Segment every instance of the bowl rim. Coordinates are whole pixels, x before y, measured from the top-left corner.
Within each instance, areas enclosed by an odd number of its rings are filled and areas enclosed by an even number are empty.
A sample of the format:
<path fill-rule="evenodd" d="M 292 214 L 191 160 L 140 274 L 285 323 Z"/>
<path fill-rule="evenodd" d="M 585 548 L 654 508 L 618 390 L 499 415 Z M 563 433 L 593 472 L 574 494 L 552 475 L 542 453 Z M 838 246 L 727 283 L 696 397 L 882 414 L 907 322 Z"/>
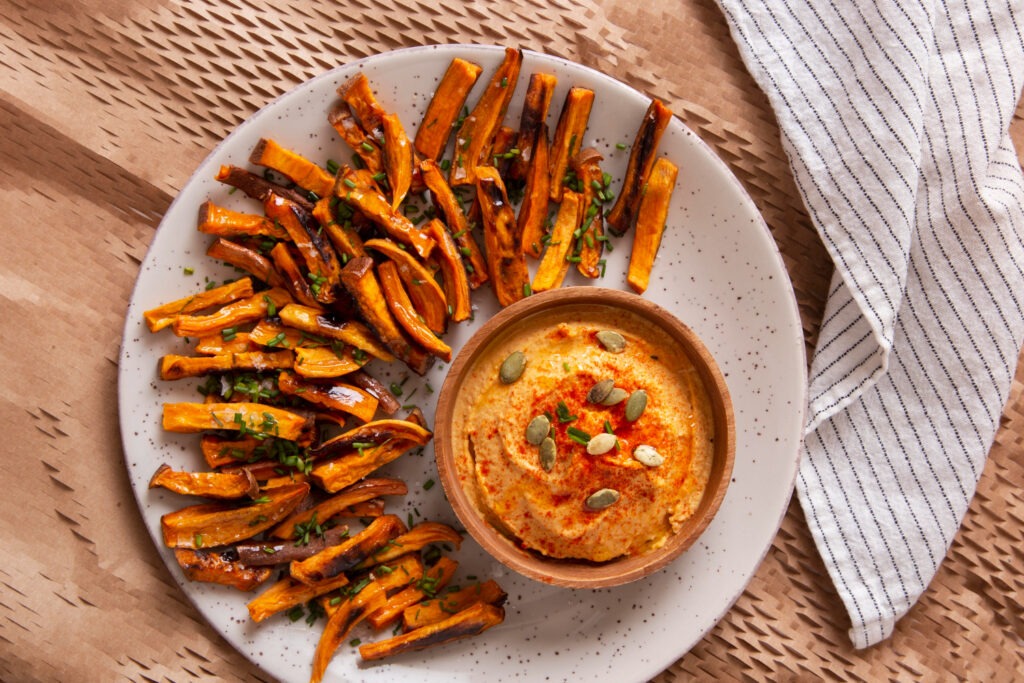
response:
<path fill-rule="evenodd" d="M 707 347 L 692 329 L 664 308 L 632 292 L 595 286 L 582 285 L 549 290 L 533 294 L 501 310 L 484 323 L 465 344 L 453 360 L 440 391 L 435 414 L 434 454 L 440 480 L 453 511 L 471 536 L 493 558 L 520 574 L 542 583 L 571 588 L 605 588 L 632 582 L 660 570 L 688 549 L 708 526 L 718 510 L 728 488 L 735 458 L 735 423 L 732 405 L 725 378 Z M 712 406 L 714 431 L 714 451 L 708 484 L 696 511 L 662 547 L 642 555 L 600 563 L 552 558 L 521 548 L 487 521 L 475 507 L 459 483 L 453 443 L 452 417 L 461 383 L 480 355 L 512 324 L 563 306 L 584 306 L 589 305 L 624 309 L 655 323 L 682 345 L 702 378 Z"/>

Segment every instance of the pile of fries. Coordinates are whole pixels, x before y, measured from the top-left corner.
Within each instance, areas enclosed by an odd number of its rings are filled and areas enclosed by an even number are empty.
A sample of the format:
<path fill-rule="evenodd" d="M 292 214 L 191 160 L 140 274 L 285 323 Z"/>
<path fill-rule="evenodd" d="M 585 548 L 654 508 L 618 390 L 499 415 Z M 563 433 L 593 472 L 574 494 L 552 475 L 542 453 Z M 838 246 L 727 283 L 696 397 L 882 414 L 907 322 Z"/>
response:
<path fill-rule="evenodd" d="M 370 362 L 400 362 L 422 376 L 435 358 L 450 361 L 452 351 L 442 338 L 449 325 L 472 318 L 471 293 L 488 283 L 503 307 L 537 291 L 560 287 L 571 264 L 586 278 L 602 277 L 608 237 L 635 230 L 627 281 L 638 293 L 645 290 L 660 242 L 677 169 L 655 151 L 672 113 L 655 99 L 641 122 L 617 200 L 598 151 L 583 146 L 594 98 L 590 89 L 570 87 L 551 140 L 546 120 L 557 78 L 544 72 L 530 75 L 519 129 L 502 125 L 523 64 L 521 51 L 509 49 L 472 110 L 464 105 L 483 69 L 462 59 L 452 60 L 411 140 L 398 116 L 383 109 L 364 73 L 342 83 L 327 119 L 352 151 L 351 163 L 319 165 L 267 138 L 260 141 L 248 160 L 264 173 L 225 165 L 216 178 L 259 202 L 263 211 L 247 214 L 206 201 L 199 210 L 198 230 L 215 237 L 207 254 L 244 272 L 243 277 L 144 312 L 147 326 L 195 341 L 193 355 L 166 354 L 158 369 L 163 380 L 204 377 L 202 401 L 164 404 L 163 429 L 198 434 L 208 471 L 182 472 L 161 465 L 149 486 L 209 499 L 162 516 L 162 536 L 188 578 L 251 591 L 281 575 L 248 605 L 254 621 L 302 609 L 327 616 L 316 652 L 311 680 L 320 681 L 335 651 L 360 621 L 395 633 L 359 647 L 361 658 L 373 660 L 478 633 L 503 621 L 505 593 L 493 580 L 452 587 L 457 562 L 443 553 L 461 544 L 460 532 L 436 521 L 412 522 L 385 511 L 384 496 L 406 495 L 406 483 L 375 474 L 379 468 L 428 443 L 433 435 L 417 407 L 400 419 L 397 394 L 364 368 Z M 540 259 L 532 280 L 526 258 Z M 365 529 L 351 529 L 351 520 L 362 520 Z"/>

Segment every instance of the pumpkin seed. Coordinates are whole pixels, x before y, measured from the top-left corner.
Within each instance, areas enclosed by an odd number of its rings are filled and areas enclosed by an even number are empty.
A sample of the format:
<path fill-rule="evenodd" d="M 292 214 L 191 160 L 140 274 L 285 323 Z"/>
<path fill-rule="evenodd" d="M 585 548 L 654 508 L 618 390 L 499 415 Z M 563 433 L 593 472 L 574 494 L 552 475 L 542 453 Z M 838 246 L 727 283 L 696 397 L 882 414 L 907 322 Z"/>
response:
<path fill-rule="evenodd" d="M 629 395 L 625 390 L 617 387 L 614 387 L 609 393 L 607 397 L 599 403 L 604 406 L 613 406 L 627 399 Z"/>
<path fill-rule="evenodd" d="M 653 447 L 645 444 L 641 444 L 636 447 L 633 452 L 633 457 L 642 464 L 648 467 L 657 467 L 664 463 L 664 457 Z"/>
<path fill-rule="evenodd" d="M 499 378 L 502 383 L 507 384 L 513 383 L 520 378 L 525 368 L 526 362 L 526 357 L 523 352 L 518 350 L 512 352 L 502 363 L 499 370 Z"/>
<path fill-rule="evenodd" d="M 645 390 L 640 389 L 632 393 L 626 403 L 625 408 L 625 419 L 630 422 L 635 422 L 643 413 L 647 405 L 648 397 Z"/>
<path fill-rule="evenodd" d="M 593 403 L 600 403 L 606 399 L 614 387 L 614 379 L 606 379 L 598 382 L 589 390 L 587 397 L 587 401 Z"/>
<path fill-rule="evenodd" d="M 586 450 L 589 455 L 600 455 L 608 452 L 614 448 L 617 440 L 614 434 L 603 432 L 594 436 L 588 441 Z"/>
<path fill-rule="evenodd" d="M 612 353 L 620 353 L 624 351 L 626 344 L 625 338 L 620 334 L 613 331 L 603 330 L 596 333 L 597 339 L 605 349 Z"/>
<path fill-rule="evenodd" d="M 600 510 L 608 507 L 617 502 L 621 496 L 616 490 L 608 488 L 604 488 L 592 494 L 587 498 L 585 503 L 586 507 L 592 510 Z"/>
<path fill-rule="evenodd" d="M 544 439 L 548 436 L 550 429 L 550 420 L 544 415 L 538 415 L 531 420 L 526 429 L 525 435 L 526 441 L 532 445 L 540 445 Z"/>
<path fill-rule="evenodd" d="M 540 444 L 539 451 L 539 461 L 542 468 L 546 471 L 551 471 L 555 462 L 557 453 L 555 441 L 549 437 L 545 437 Z"/>

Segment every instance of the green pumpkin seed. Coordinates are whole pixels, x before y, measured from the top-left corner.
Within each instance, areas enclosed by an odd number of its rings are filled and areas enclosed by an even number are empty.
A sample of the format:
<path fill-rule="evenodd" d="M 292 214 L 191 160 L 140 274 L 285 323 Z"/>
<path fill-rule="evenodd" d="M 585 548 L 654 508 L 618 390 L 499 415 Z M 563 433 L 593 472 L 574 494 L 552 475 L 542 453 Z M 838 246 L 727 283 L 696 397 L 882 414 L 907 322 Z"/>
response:
<path fill-rule="evenodd" d="M 531 420 L 526 429 L 525 435 L 526 441 L 532 445 L 540 445 L 544 439 L 548 436 L 550 429 L 550 420 L 544 415 L 538 415 Z"/>
<path fill-rule="evenodd" d="M 625 419 L 630 422 L 635 422 L 643 413 L 647 405 L 648 397 L 645 390 L 640 389 L 631 394 L 625 405 Z"/>
<path fill-rule="evenodd" d="M 629 395 L 625 390 L 617 387 L 614 387 L 609 393 L 607 397 L 600 402 L 601 405 L 606 406 L 613 406 L 627 399 Z"/>
<path fill-rule="evenodd" d="M 625 338 L 620 334 L 613 331 L 603 330 L 596 333 L 597 339 L 605 349 L 612 353 L 620 353 L 624 351 L 626 344 Z"/>
<path fill-rule="evenodd" d="M 614 448 L 617 441 L 616 435 L 605 432 L 603 432 L 594 436 L 588 441 L 586 450 L 589 455 L 600 455 L 608 452 Z"/>
<path fill-rule="evenodd" d="M 540 444 L 539 451 L 539 461 L 542 468 L 546 471 L 551 471 L 555 462 L 557 454 L 555 441 L 549 437 L 545 437 Z"/>
<path fill-rule="evenodd" d="M 614 379 L 606 379 L 598 382 L 589 390 L 587 397 L 587 401 L 593 403 L 600 403 L 605 400 L 614 388 Z"/>
<path fill-rule="evenodd" d="M 641 444 L 636 447 L 633 452 L 633 457 L 642 464 L 648 467 L 657 467 L 664 463 L 664 457 L 653 447 L 645 444 Z"/>
<path fill-rule="evenodd" d="M 613 489 L 606 488 L 598 491 L 592 494 L 587 498 L 585 503 L 586 507 L 592 510 L 600 510 L 608 507 L 615 503 L 620 499 L 620 493 Z"/>
<path fill-rule="evenodd" d="M 523 373 L 526 363 L 526 357 L 523 352 L 518 350 L 512 352 L 501 364 L 499 372 L 499 378 L 502 383 L 507 384 L 513 383 L 519 379 Z"/>

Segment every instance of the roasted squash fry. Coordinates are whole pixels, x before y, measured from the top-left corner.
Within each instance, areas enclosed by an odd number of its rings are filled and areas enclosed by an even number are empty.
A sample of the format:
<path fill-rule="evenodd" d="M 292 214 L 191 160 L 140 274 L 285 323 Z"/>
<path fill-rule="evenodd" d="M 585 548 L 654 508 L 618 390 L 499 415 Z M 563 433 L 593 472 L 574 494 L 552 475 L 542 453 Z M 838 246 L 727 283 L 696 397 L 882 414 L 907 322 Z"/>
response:
<path fill-rule="evenodd" d="M 515 237 L 516 229 L 515 216 L 499 174 L 493 167 L 479 167 L 475 174 L 478 200 L 483 221 L 486 252 L 491 283 L 500 305 L 507 306 L 526 296 L 529 283 L 529 273 L 524 256 Z"/>
<path fill-rule="evenodd" d="M 389 257 L 397 266 L 399 274 L 407 289 L 408 295 L 412 300 L 417 313 L 422 316 L 426 325 L 437 334 L 444 333 L 447 310 L 447 301 L 443 290 L 434 278 L 434 274 L 407 251 L 402 249 L 397 243 L 386 239 L 370 239 L 365 242 L 366 248 L 373 249 Z"/>
<path fill-rule="evenodd" d="M 668 211 L 678 172 L 677 166 L 662 156 L 656 160 L 652 167 L 638 208 L 632 252 L 626 282 L 638 293 L 643 293 L 648 287 L 650 276 L 665 228 Z"/>
<path fill-rule="evenodd" d="M 365 660 L 377 660 L 403 653 L 413 651 L 467 637 L 476 635 L 493 626 L 500 624 L 504 619 L 504 608 L 480 602 L 442 621 L 385 640 L 359 645 L 360 656 Z"/>
<path fill-rule="evenodd" d="M 282 147 L 273 139 L 261 138 L 252 151 L 249 160 L 252 164 L 269 168 L 282 174 L 292 180 L 300 187 L 321 197 L 329 196 L 334 184 L 334 177 L 323 169 L 313 162 L 298 154 Z"/>
<path fill-rule="evenodd" d="M 155 472 L 149 483 L 149 488 L 161 487 L 173 492 L 184 495 L 203 496 L 223 500 L 237 499 L 246 496 L 254 498 L 258 495 L 259 487 L 255 479 L 248 472 L 230 473 L 206 472 L 190 472 L 174 471 L 168 464 L 162 464 Z"/>
<path fill-rule="evenodd" d="M 332 578 L 355 567 L 377 550 L 405 531 L 405 525 L 396 515 L 384 515 L 375 519 L 362 531 L 353 535 L 338 545 L 329 547 L 307 559 L 290 563 L 289 572 L 292 577 L 301 582 L 312 585 Z"/>
<path fill-rule="evenodd" d="M 178 315 L 172 323 L 172 329 L 177 336 L 190 337 L 198 337 L 222 331 L 227 328 L 254 322 L 266 316 L 270 306 L 279 309 L 292 301 L 291 296 L 284 289 L 274 288 L 228 304 L 208 315 Z"/>
<path fill-rule="evenodd" d="M 248 273 L 259 280 L 274 288 L 285 287 L 285 280 L 275 269 L 269 260 L 254 250 L 224 238 L 218 238 L 208 248 L 206 254 L 212 258 L 226 263 Z"/>
<path fill-rule="evenodd" d="M 304 380 L 289 372 L 281 372 L 278 376 L 278 387 L 284 395 L 295 397 L 314 405 L 331 410 L 345 412 L 364 422 L 370 422 L 377 411 L 378 400 L 360 388 L 338 383 L 315 383 Z"/>
<path fill-rule="evenodd" d="M 423 179 L 431 194 L 433 204 L 443 218 L 464 259 L 470 289 L 476 289 L 488 280 L 487 265 L 479 246 L 472 234 L 472 227 L 465 213 L 462 209 L 453 191 L 436 163 L 431 160 L 424 160 L 420 165 Z"/>
<path fill-rule="evenodd" d="M 507 595 L 495 581 L 489 580 L 482 583 L 474 584 L 453 592 L 447 592 L 431 600 L 424 601 L 403 610 L 403 626 L 406 632 L 440 622 L 461 611 L 475 604 L 482 603 L 499 606 L 505 603 Z"/>
<path fill-rule="evenodd" d="M 233 282 L 160 305 L 143 313 L 144 320 L 152 333 L 172 325 L 176 317 L 180 315 L 191 314 L 217 306 L 222 306 L 238 300 L 252 297 L 254 292 L 251 278 L 241 278 Z"/>
<path fill-rule="evenodd" d="M 258 371 L 291 368 L 294 362 L 294 354 L 289 350 L 275 352 L 251 351 L 236 353 L 226 353 L 209 356 L 184 356 L 173 354 L 164 355 L 161 359 L 159 372 L 161 380 L 176 380 L 188 377 L 194 377 L 237 370 L 249 370 Z"/>
<path fill-rule="evenodd" d="M 281 321 L 287 326 L 328 339 L 337 340 L 355 347 L 374 357 L 386 362 L 395 361 L 395 356 L 380 343 L 366 325 L 354 320 L 338 322 L 320 310 L 296 304 L 289 304 L 278 311 Z"/>
<path fill-rule="evenodd" d="M 435 243 L 420 231 L 412 222 L 401 213 L 393 209 L 367 173 L 349 169 L 339 174 L 339 181 L 335 187 L 335 195 L 360 212 L 384 230 L 388 235 L 412 248 L 421 259 L 429 257 Z"/>
<path fill-rule="evenodd" d="M 373 174 L 384 171 L 383 154 L 379 141 L 367 133 L 358 122 L 353 114 L 351 107 L 345 101 L 338 101 L 330 110 L 328 114 L 328 122 L 338 133 L 341 138 L 349 145 L 365 167 Z"/>
<path fill-rule="evenodd" d="M 455 322 L 467 320 L 471 315 L 470 287 L 462 255 L 454 240 L 442 222 L 435 218 L 428 222 L 426 229 L 427 234 L 433 238 L 438 246 L 436 256 L 442 275 L 442 280 L 448 316 Z"/>
<path fill-rule="evenodd" d="M 262 201 L 271 193 L 283 196 L 296 203 L 309 211 L 312 207 L 312 203 L 307 195 L 268 180 L 262 176 L 253 173 L 245 169 L 231 165 L 225 165 L 220 167 L 216 180 L 241 190 L 249 197 Z"/>
<path fill-rule="evenodd" d="M 618 236 L 625 234 L 633 224 L 644 187 L 657 154 L 657 149 L 662 135 L 672 117 L 672 113 L 661 101 L 654 99 L 650 104 L 640 125 L 631 149 L 623 184 L 617 199 L 606 219 L 611 231 Z"/>
<path fill-rule="evenodd" d="M 174 552 L 175 557 L 185 576 L 189 581 L 211 583 L 229 586 L 244 592 L 251 591 L 269 579 L 274 571 L 268 567 L 248 567 L 238 562 L 226 560 L 219 553 L 198 551 L 186 548 L 177 548 Z"/>
<path fill-rule="evenodd" d="M 465 118 L 455 137 L 455 157 L 451 167 L 449 181 L 452 186 L 472 184 L 476 181 L 476 168 L 488 164 L 493 140 L 503 120 L 517 82 L 522 61 L 522 51 L 506 47 L 504 61 L 499 65 L 487 87 L 473 109 Z"/>
<path fill-rule="evenodd" d="M 354 596 L 341 602 L 338 609 L 329 616 L 315 650 L 310 683 L 320 683 L 335 652 L 355 626 L 367 616 L 385 604 L 386 598 L 384 589 L 372 582 Z"/>
<path fill-rule="evenodd" d="M 260 438 L 274 437 L 299 442 L 310 439 L 313 422 L 310 418 L 284 409 L 257 403 L 234 402 L 230 403 L 168 403 L 163 405 L 163 428 L 170 432 L 194 433 L 206 430 L 236 430 Z"/>
<path fill-rule="evenodd" d="M 412 146 L 397 114 L 390 113 L 383 116 L 382 121 L 384 136 L 384 165 L 391 193 L 391 206 L 396 212 L 409 191 L 412 181 L 414 167 Z"/>
<path fill-rule="evenodd" d="M 310 489 L 306 482 L 267 490 L 259 502 L 241 508 L 236 503 L 214 503 L 189 506 L 161 516 L 161 528 L 165 544 L 171 548 L 198 548 L 222 546 L 252 537 L 273 526 L 286 517 L 304 500 Z"/>
<path fill-rule="evenodd" d="M 303 583 L 289 577 L 285 577 L 275 583 L 247 605 L 251 620 L 260 622 L 275 614 L 306 603 L 320 596 L 348 585 L 349 581 L 346 575 L 340 574 L 327 581 L 312 585 Z"/>
<path fill-rule="evenodd" d="M 525 177 L 524 197 L 520 205 L 517 220 L 517 232 L 519 236 L 519 247 L 521 252 L 535 258 L 540 258 L 548 215 L 550 186 L 548 128 L 546 123 L 542 122 L 537 133 Z"/>
<path fill-rule="evenodd" d="M 449 543 L 457 548 L 461 546 L 462 538 L 460 533 L 448 525 L 437 522 L 426 521 L 418 524 L 408 531 L 402 534 L 386 547 L 382 548 L 356 568 L 368 568 L 374 565 L 386 563 L 409 553 L 416 552 L 432 543 Z"/>
<path fill-rule="evenodd" d="M 287 239 L 288 236 L 284 229 L 265 216 L 237 212 L 217 205 L 209 200 L 200 205 L 197 224 L 197 229 L 201 232 L 222 237 L 246 237 L 265 236 L 277 239 Z"/>
<path fill-rule="evenodd" d="M 304 524 L 315 518 L 321 523 L 326 522 L 353 505 L 387 495 L 407 495 L 408 487 L 403 481 L 392 478 L 368 478 L 356 483 L 313 507 L 295 513 L 275 528 L 270 535 L 275 538 L 286 539 L 292 538 L 297 525 Z"/>
<path fill-rule="evenodd" d="M 451 348 L 427 326 L 415 309 L 403 284 L 395 261 L 386 261 L 378 264 L 378 273 L 384 297 L 395 319 L 414 341 L 429 352 L 447 362 L 451 361 Z"/>
<path fill-rule="evenodd" d="M 546 126 L 546 122 L 554 90 L 557 85 L 557 78 L 551 74 L 538 72 L 531 74 L 524 100 L 515 146 L 519 153 L 512 158 L 507 175 L 508 182 L 525 182 L 529 175 L 528 170 L 533 158 L 533 151 L 542 126 Z M 544 133 L 546 139 L 546 127 Z"/>
<path fill-rule="evenodd" d="M 456 57 L 451 62 L 437 87 L 425 112 L 416 134 L 414 145 L 417 152 L 424 158 L 436 161 L 442 156 L 453 128 L 469 93 L 482 71 L 481 66 Z"/>
<path fill-rule="evenodd" d="M 565 177 L 571 160 L 581 149 L 594 99 L 594 91 L 581 87 L 572 87 L 567 93 L 556 128 L 549 156 L 549 175 L 550 179 L 549 196 L 552 201 L 561 202 Z"/>

